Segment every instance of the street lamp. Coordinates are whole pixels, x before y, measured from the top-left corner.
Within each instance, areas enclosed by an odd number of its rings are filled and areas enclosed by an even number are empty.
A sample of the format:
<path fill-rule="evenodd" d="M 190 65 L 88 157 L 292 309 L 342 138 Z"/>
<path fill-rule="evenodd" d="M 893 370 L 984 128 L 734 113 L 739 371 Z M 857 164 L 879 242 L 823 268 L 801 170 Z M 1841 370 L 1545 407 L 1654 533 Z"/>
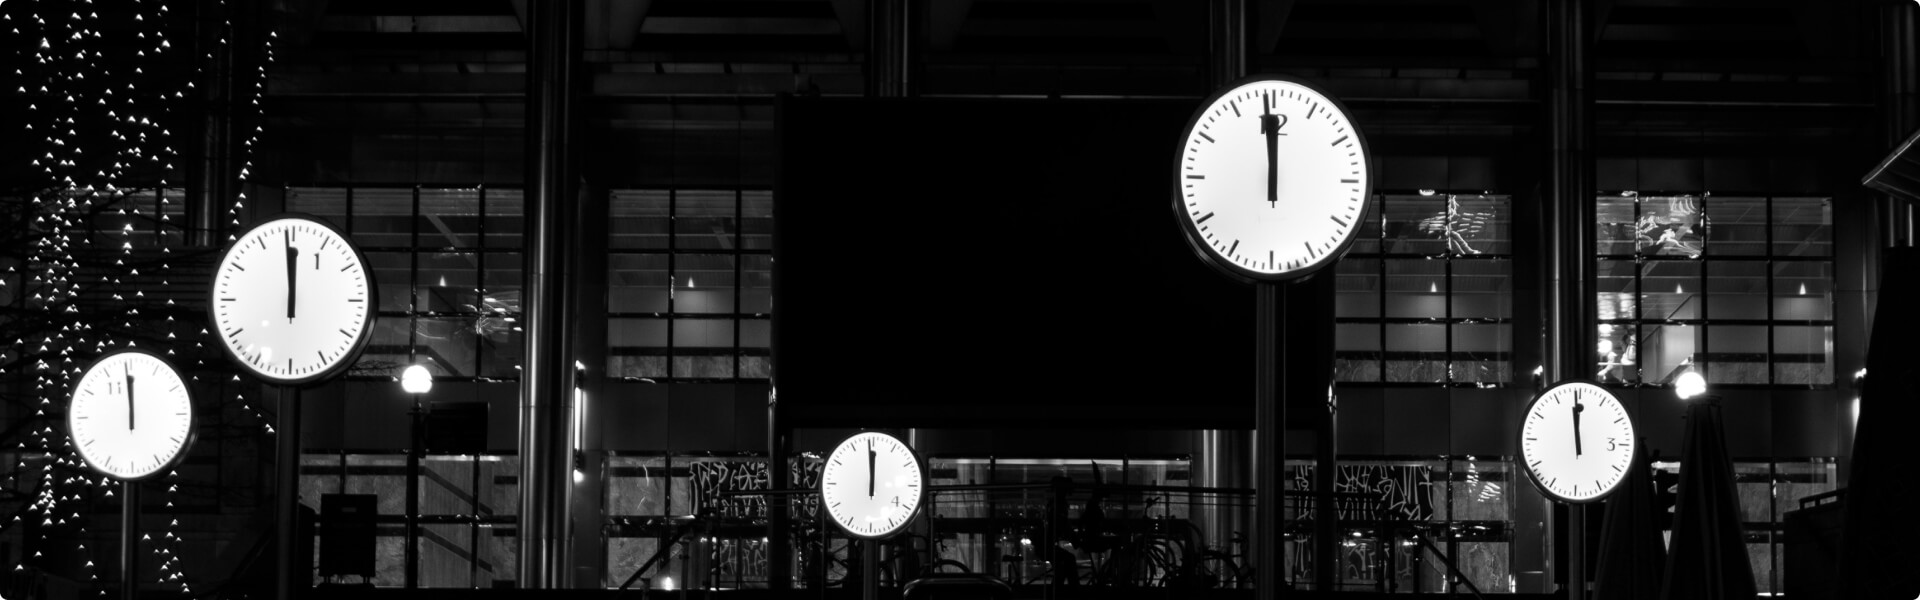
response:
<path fill-rule="evenodd" d="M 431 390 L 433 382 L 432 374 L 422 365 L 414 364 L 405 368 L 400 379 L 402 389 L 411 397 L 413 406 L 411 411 L 410 448 L 407 459 L 406 500 L 405 498 L 407 535 L 405 542 L 405 584 L 407 588 L 416 588 L 418 584 L 419 560 L 417 544 L 419 540 L 419 481 L 422 474 L 421 464 L 425 451 L 425 414 L 422 409 L 421 396 Z"/>
<path fill-rule="evenodd" d="M 417 403 L 417 395 L 429 392 L 433 383 L 432 375 L 424 366 L 416 364 L 407 367 L 403 372 L 401 378 L 401 384 L 404 391 L 410 394 L 416 395 Z"/>
<path fill-rule="evenodd" d="M 1703 395 L 1706 391 L 1706 383 L 1703 377 L 1696 371 L 1690 369 L 1675 377 L 1675 393 L 1683 401 L 1687 401 Z"/>

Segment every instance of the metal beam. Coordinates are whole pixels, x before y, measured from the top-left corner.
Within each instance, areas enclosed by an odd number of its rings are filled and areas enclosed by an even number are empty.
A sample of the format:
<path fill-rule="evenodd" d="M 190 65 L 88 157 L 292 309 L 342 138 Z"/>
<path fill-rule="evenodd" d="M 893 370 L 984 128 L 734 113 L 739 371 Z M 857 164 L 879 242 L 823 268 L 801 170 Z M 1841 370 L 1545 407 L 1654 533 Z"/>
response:
<path fill-rule="evenodd" d="M 526 350 L 521 383 L 519 452 L 521 493 L 518 526 L 518 584 L 523 589 L 567 588 L 572 564 L 568 545 L 571 461 L 569 439 L 576 372 L 573 367 L 569 306 L 570 301 L 568 228 L 576 219 L 574 152 L 577 94 L 583 8 L 582 0 L 556 0 L 534 4 L 528 17 L 530 41 L 526 103 L 527 141 L 524 317 Z"/>

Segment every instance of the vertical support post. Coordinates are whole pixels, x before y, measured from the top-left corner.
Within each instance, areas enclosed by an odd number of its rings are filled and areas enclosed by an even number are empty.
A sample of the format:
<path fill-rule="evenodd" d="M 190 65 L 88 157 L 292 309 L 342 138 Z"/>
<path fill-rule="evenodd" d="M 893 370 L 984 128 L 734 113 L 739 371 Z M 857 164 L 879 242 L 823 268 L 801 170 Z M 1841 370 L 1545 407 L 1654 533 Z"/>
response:
<path fill-rule="evenodd" d="M 1570 549 L 1568 571 L 1569 590 L 1568 599 L 1573 600 L 1583 600 L 1588 597 L 1586 544 L 1587 522 L 1585 515 L 1587 505 L 1578 503 L 1569 503 L 1568 508 L 1569 533 L 1567 537 Z"/>
<path fill-rule="evenodd" d="M 572 357 L 572 334 L 569 328 L 568 228 L 575 220 L 577 183 L 572 163 L 577 60 L 580 55 L 581 0 L 528 3 L 528 17 L 527 154 L 526 231 L 524 315 L 526 352 L 521 384 L 519 441 L 521 498 L 518 526 L 518 585 L 526 589 L 563 588 L 570 574 L 568 498 L 572 467 L 569 444 L 575 372 Z"/>
<path fill-rule="evenodd" d="M 769 574 L 769 587 L 773 589 L 788 589 L 792 587 L 790 525 L 790 517 L 796 504 L 802 501 L 798 495 L 769 496 L 768 542 Z M 787 428 L 781 419 L 776 390 L 770 390 L 767 398 L 770 487 L 774 490 L 787 490 L 792 485 L 788 464 L 791 459 Z"/>
<path fill-rule="evenodd" d="M 296 551 L 299 513 L 298 475 L 301 450 L 300 434 L 301 408 L 299 401 L 300 390 L 289 387 L 269 387 L 271 393 L 277 396 L 275 493 L 277 574 L 275 599 L 292 600 L 300 595 L 300 590 L 311 583 L 310 575 L 312 564 L 295 564 L 295 559 L 305 553 Z"/>
<path fill-rule="evenodd" d="M 1283 408 L 1279 393 L 1285 357 L 1277 338 L 1278 321 L 1282 307 L 1279 283 L 1264 282 L 1256 284 L 1256 415 L 1254 440 L 1255 500 L 1256 506 L 1254 552 L 1256 583 L 1255 593 L 1258 600 L 1270 600 L 1278 597 L 1282 580 L 1279 544 L 1283 501 L 1280 476 L 1283 451 Z"/>
<path fill-rule="evenodd" d="M 869 0 L 867 4 L 869 28 L 868 45 L 869 52 L 866 88 L 868 97 L 905 97 L 909 95 L 911 70 L 910 61 L 910 20 L 909 7 L 917 3 L 901 0 Z"/>
<path fill-rule="evenodd" d="M 138 571 L 139 507 L 140 503 L 138 483 L 133 481 L 122 481 L 122 525 L 120 566 L 122 574 L 121 600 L 135 600 L 138 596 Z"/>
<path fill-rule="evenodd" d="M 1313 539 L 1314 553 L 1314 575 L 1317 589 L 1330 592 L 1338 586 L 1340 537 L 1338 526 L 1340 517 L 1334 495 L 1337 478 L 1337 413 L 1330 397 L 1326 408 L 1319 412 L 1315 442 L 1315 465 L 1313 485 L 1314 507 Z M 1324 347 L 1330 352 L 1333 346 Z"/>
<path fill-rule="evenodd" d="M 410 589 L 419 587 L 419 545 L 421 530 L 419 519 L 420 508 L 419 499 L 421 494 L 419 483 L 422 476 L 423 459 L 425 450 L 425 416 L 419 394 L 409 394 L 412 398 L 412 409 L 410 413 L 410 446 L 406 464 L 405 507 L 406 535 L 404 543 L 405 572 L 404 587 Z"/>
<path fill-rule="evenodd" d="M 1593 162 L 1590 143 L 1592 127 L 1588 55 L 1589 31 L 1584 0 L 1559 0 L 1552 5 L 1551 32 L 1553 61 L 1551 91 L 1552 198 L 1547 207 L 1552 238 L 1548 249 L 1552 286 L 1548 298 L 1549 335 L 1552 339 L 1549 382 L 1584 376 L 1595 364 L 1597 328 L 1592 263 L 1595 218 Z M 1576 505 L 1569 510 L 1566 580 L 1570 600 L 1586 599 L 1584 511 Z"/>
<path fill-rule="evenodd" d="M 861 600 L 878 600 L 879 558 L 881 547 L 878 539 L 864 539 L 861 544 Z"/>
<path fill-rule="evenodd" d="M 1253 432 L 1244 429 L 1202 430 L 1198 436 L 1200 461 L 1195 482 L 1203 488 L 1257 488 L 1252 472 L 1259 460 L 1254 455 L 1262 448 L 1253 442 Z M 1208 15 L 1209 91 L 1223 87 L 1245 76 L 1247 71 L 1247 13 L 1245 0 L 1210 0 L 1207 5 Z M 1202 526 L 1206 541 L 1224 551 L 1232 551 L 1230 539 L 1235 530 L 1246 525 L 1249 512 L 1243 507 L 1229 510 L 1225 495 L 1199 501 L 1194 514 Z M 1259 556 L 1258 540 L 1251 540 L 1248 550 L 1253 556 Z M 1277 543 L 1272 564 L 1280 564 Z M 1284 575 L 1276 572 L 1274 586 L 1284 580 Z"/>

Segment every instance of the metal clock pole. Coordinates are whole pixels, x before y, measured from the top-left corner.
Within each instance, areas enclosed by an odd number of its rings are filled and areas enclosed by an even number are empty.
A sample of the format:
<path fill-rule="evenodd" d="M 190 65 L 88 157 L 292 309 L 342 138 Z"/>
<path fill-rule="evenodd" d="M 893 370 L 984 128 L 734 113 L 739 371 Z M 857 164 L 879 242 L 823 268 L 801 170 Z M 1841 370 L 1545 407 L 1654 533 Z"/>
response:
<path fill-rule="evenodd" d="M 1569 600 L 1586 600 L 1588 594 L 1586 576 L 1586 545 L 1584 540 L 1587 526 L 1584 516 L 1585 503 L 1568 503 L 1569 527 Z"/>
<path fill-rule="evenodd" d="M 137 598 L 138 570 L 137 552 L 139 519 L 139 491 L 137 482 L 125 479 L 122 483 L 122 519 L 121 554 L 122 585 L 121 596 L 122 600 L 133 600 Z"/>
<path fill-rule="evenodd" d="M 862 557 L 862 576 L 861 587 L 863 600 L 878 600 L 879 556 L 881 549 L 880 542 L 876 537 L 863 540 L 861 549 Z"/>
<path fill-rule="evenodd" d="M 299 529 L 295 520 L 298 515 L 298 471 L 300 459 L 300 408 L 298 404 L 299 390 L 288 386 L 271 386 L 277 393 L 276 435 L 278 467 L 275 474 L 277 528 L 276 551 L 278 562 L 275 597 L 279 600 L 291 600 L 296 597 L 296 573 L 310 572 L 311 565 L 295 565 L 296 533 Z"/>
<path fill-rule="evenodd" d="M 1255 449 L 1256 535 L 1255 540 L 1256 572 L 1256 599 L 1271 600 L 1278 597 L 1283 562 L 1279 553 L 1283 496 L 1280 477 L 1282 458 L 1283 428 L 1278 390 L 1284 358 L 1277 342 L 1277 322 L 1281 296 L 1280 283 L 1256 282 L 1256 358 L 1257 364 Z"/>

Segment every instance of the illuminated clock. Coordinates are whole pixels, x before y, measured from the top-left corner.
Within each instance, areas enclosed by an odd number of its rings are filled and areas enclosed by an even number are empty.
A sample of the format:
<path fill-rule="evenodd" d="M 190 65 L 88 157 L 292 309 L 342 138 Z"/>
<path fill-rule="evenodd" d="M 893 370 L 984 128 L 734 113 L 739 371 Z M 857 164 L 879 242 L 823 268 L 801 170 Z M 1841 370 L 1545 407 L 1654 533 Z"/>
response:
<path fill-rule="evenodd" d="M 1174 175 L 1177 193 L 1174 204 L 1187 239 L 1204 260 L 1237 279 L 1252 281 L 1281 281 L 1304 277 L 1330 264 L 1347 250 L 1363 222 L 1372 185 L 1370 161 L 1364 137 L 1341 102 L 1306 83 L 1283 76 L 1260 76 L 1233 83 L 1207 99 L 1189 121 L 1183 133 Z"/>
<path fill-rule="evenodd" d="M 832 521 L 850 536 L 858 538 L 886 538 L 902 530 L 916 517 L 925 493 L 925 469 L 914 449 L 893 436 L 877 432 L 865 432 L 853 436 L 840 443 L 827 458 L 821 473 L 821 498 Z"/>
<path fill-rule="evenodd" d="M 343 234 L 325 222 L 304 215 L 290 214 L 272 217 L 241 234 L 220 258 L 212 286 L 210 312 L 225 353 L 252 373 L 273 383 L 291 385 L 324 380 L 351 365 L 370 337 L 377 291 L 365 258 Z"/>
<path fill-rule="evenodd" d="M 1603 499 L 1619 485 L 1633 466 L 1637 434 L 1631 417 L 1618 399 L 1605 389 L 1585 381 L 1570 381 L 1556 384 L 1533 399 L 1526 408 L 1520 434 L 1522 468 L 1542 493 L 1555 500 L 1572 503 L 1586 503 Z"/>
<path fill-rule="evenodd" d="M 67 425 L 72 442 L 86 464 L 97 472 L 121 480 L 137 480 L 163 473 L 184 455 L 194 436 L 193 406 L 185 381 L 167 360 L 146 351 L 129 349 L 105 354 L 86 367 L 73 390 L 67 412 Z"/>

